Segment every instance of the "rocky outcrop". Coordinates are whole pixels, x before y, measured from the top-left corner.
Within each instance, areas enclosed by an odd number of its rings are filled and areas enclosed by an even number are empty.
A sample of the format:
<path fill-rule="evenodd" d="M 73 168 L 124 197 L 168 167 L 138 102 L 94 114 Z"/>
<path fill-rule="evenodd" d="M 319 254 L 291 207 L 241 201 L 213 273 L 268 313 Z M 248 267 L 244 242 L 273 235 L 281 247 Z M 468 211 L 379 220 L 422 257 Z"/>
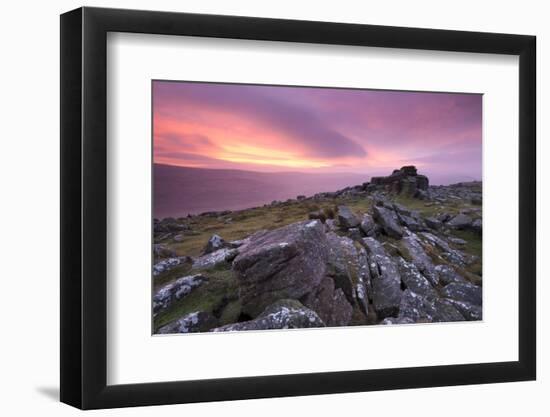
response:
<path fill-rule="evenodd" d="M 353 242 L 350 238 L 339 236 L 332 232 L 326 234 L 327 240 L 327 253 L 326 264 L 327 266 L 325 274 L 333 279 L 335 287 L 342 290 L 350 304 L 355 304 L 355 296 L 354 285 L 357 281 L 359 272 L 359 268 L 358 251 Z"/>
<path fill-rule="evenodd" d="M 457 273 L 454 268 L 448 265 L 435 265 L 435 271 L 438 275 L 439 281 L 442 285 L 446 285 L 454 282 L 457 283 L 462 283 L 466 282 L 466 279 Z"/>
<path fill-rule="evenodd" d="M 398 219 L 396 213 L 392 210 L 388 208 L 376 205 L 373 208 L 373 217 L 379 224 L 387 235 L 394 238 L 399 239 L 403 236 L 403 230 L 399 224 Z"/>
<path fill-rule="evenodd" d="M 334 280 L 329 277 L 325 277 L 317 289 L 303 297 L 302 301 L 304 305 L 317 313 L 318 315 L 327 326 L 344 326 L 350 323 L 352 315 L 352 307 L 341 288 L 335 288 Z"/>
<path fill-rule="evenodd" d="M 369 303 L 372 302 L 372 279 L 370 271 L 368 256 L 366 251 L 363 247 L 358 250 L 358 271 L 357 280 L 355 288 L 355 293 L 358 306 L 365 316 L 365 317 L 369 317 Z"/>
<path fill-rule="evenodd" d="M 296 223 L 252 237 L 249 243 L 239 248 L 240 253 L 233 262 L 233 270 L 236 272 L 240 287 L 240 296 L 244 312 L 254 317 L 275 301 L 286 298 L 299 299 L 318 287 L 325 275 L 326 270 L 327 240 L 322 223 L 317 220 Z"/>
<path fill-rule="evenodd" d="M 363 215 L 360 225 L 360 228 L 365 235 L 367 237 L 375 235 L 376 229 L 376 224 L 373 218 L 369 213 Z"/>
<path fill-rule="evenodd" d="M 227 325 L 210 330 L 216 332 L 252 330 L 287 329 L 291 329 L 317 327 L 325 327 L 325 324 L 315 312 L 303 306 L 300 302 L 290 299 L 284 299 L 276 302 L 266 308 L 256 319 Z"/>
<path fill-rule="evenodd" d="M 424 232 L 419 234 L 423 239 L 425 243 L 429 245 L 438 249 L 440 258 L 457 266 L 462 267 L 467 264 L 468 260 L 464 253 L 459 250 L 452 248 L 448 242 L 442 238 L 438 236 L 431 233 Z"/>
<path fill-rule="evenodd" d="M 463 315 L 449 302 L 437 298 L 422 296 L 409 290 L 405 290 L 402 297 L 399 312 L 398 319 L 405 320 L 416 323 L 423 322 L 447 322 L 460 321 L 464 320 Z"/>
<path fill-rule="evenodd" d="M 444 287 L 441 292 L 444 297 L 454 300 L 469 303 L 474 305 L 481 306 L 482 302 L 482 288 L 467 282 L 452 282 Z"/>
<path fill-rule="evenodd" d="M 384 177 L 372 177 L 370 183 L 378 188 L 392 193 L 404 195 L 410 197 L 415 197 L 420 189 L 424 191 L 428 189 L 429 181 L 426 176 L 418 174 L 415 166 L 405 166 L 398 170 L 394 170 L 391 175 Z"/>
<path fill-rule="evenodd" d="M 373 238 L 364 238 L 363 243 L 366 247 L 369 258 L 369 264 L 372 280 L 373 306 L 379 318 L 384 318 L 390 316 L 396 316 L 398 312 L 402 294 L 401 287 L 401 279 L 397 265 L 386 252 L 380 242 Z"/>
<path fill-rule="evenodd" d="M 435 271 L 435 267 L 431 259 L 425 251 L 416 235 L 411 234 L 402 239 L 402 244 L 411 259 L 411 261 L 420 272 L 429 280 L 432 285 L 438 285 L 438 276 Z"/>
<path fill-rule="evenodd" d="M 402 258 L 398 258 L 397 263 L 402 282 L 406 288 L 417 294 L 433 298 L 437 295 L 434 288 L 430 282 L 418 269 L 414 264 L 406 261 Z"/>
<path fill-rule="evenodd" d="M 417 211 L 410 210 L 406 208 L 401 205 L 393 203 L 393 206 L 400 224 L 407 227 L 410 230 L 415 232 L 425 230 L 426 226 L 425 222 Z"/>
<path fill-rule="evenodd" d="M 471 303 L 449 299 L 444 300 L 449 303 L 462 314 L 465 320 L 469 321 L 473 321 L 482 320 L 482 308 L 480 305 L 476 305 Z"/>

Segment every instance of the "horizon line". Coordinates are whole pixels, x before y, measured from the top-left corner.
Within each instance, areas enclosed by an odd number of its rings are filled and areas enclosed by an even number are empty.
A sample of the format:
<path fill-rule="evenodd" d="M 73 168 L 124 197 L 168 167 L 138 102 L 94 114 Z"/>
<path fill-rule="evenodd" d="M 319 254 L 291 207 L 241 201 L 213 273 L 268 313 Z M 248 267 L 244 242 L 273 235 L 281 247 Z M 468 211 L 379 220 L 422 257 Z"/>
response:
<path fill-rule="evenodd" d="M 171 167 L 193 169 L 209 170 L 222 171 L 242 171 L 255 173 L 266 174 L 288 173 L 303 174 L 309 174 L 316 175 L 323 174 L 327 175 L 334 174 L 339 174 L 362 175 L 372 175 L 368 174 L 347 171 L 343 172 L 321 172 L 299 171 L 258 171 L 250 169 L 236 168 L 221 168 L 199 167 L 195 167 L 184 165 L 179 165 L 166 163 L 156 162 L 153 161 L 153 165 L 161 165 Z"/>
<path fill-rule="evenodd" d="M 153 161 L 153 165 L 187 169 L 222 171 L 236 171 L 247 172 L 257 174 L 284 174 L 329 175 L 353 175 L 370 177 L 369 180 L 363 182 L 370 182 L 373 177 L 380 176 L 378 175 L 366 174 L 354 172 L 322 172 L 288 171 L 256 171 L 247 169 L 233 168 L 211 168 L 187 166 L 156 162 Z M 483 182 L 482 178 L 477 179 L 473 179 L 450 182 L 445 184 L 442 183 L 438 184 L 430 184 L 430 186 L 447 186 L 455 184 L 473 182 Z M 418 175 L 426 175 L 421 173 Z M 382 176 L 389 176 L 390 174 Z"/>

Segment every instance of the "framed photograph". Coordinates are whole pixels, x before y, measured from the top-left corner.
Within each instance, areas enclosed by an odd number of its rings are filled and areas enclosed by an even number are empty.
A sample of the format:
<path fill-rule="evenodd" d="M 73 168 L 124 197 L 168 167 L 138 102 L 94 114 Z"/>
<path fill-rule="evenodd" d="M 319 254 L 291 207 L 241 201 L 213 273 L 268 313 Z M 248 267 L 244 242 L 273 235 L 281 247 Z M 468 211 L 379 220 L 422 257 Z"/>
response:
<path fill-rule="evenodd" d="M 535 37 L 531 36 L 226 16 L 93 8 L 82 8 L 61 15 L 61 401 L 83 409 L 165 404 L 534 380 L 536 375 Z"/>

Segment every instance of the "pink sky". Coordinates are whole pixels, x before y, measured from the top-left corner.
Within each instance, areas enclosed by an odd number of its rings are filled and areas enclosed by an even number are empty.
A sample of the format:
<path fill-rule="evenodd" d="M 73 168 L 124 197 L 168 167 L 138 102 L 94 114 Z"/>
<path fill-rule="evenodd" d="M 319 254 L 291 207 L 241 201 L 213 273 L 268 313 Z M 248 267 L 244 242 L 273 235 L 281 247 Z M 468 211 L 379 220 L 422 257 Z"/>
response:
<path fill-rule="evenodd" d="M 481 178 L 482 134 L 482 94 L 429 93 L 344 89 L 153 81 L 153 116 L 154 162 L 181 166 L 220 169 L 239 169 L 268 172 L 294 171 L 359 173 L 366 176 L 390 174 L 393 169 L 406 165 L 416 165 L 421 173 L 427 174 L 434 185 Z"/>

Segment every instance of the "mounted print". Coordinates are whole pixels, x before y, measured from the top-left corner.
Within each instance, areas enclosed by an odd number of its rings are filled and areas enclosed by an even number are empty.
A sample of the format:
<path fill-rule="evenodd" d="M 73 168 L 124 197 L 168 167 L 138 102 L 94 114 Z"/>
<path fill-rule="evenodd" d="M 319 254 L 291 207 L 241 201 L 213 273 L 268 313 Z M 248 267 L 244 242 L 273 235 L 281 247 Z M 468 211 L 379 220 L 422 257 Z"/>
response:
<path fill-rule="evenodd" d="M 351 24 L 83 7 L 61 15 L 61 224 L 60 401 L 82 409 L 92 409 L 535 380 L 536 376 L 536 40 L 534 36 Z"/>
<path fill-rule="evenodd" d="M 154 175 L 153 313 L 155 334 L 215 332 L 469 321 L 482 320 L 482 94 L 467 94 L 187 82 L 155 80 L 152 84 Z"/>

